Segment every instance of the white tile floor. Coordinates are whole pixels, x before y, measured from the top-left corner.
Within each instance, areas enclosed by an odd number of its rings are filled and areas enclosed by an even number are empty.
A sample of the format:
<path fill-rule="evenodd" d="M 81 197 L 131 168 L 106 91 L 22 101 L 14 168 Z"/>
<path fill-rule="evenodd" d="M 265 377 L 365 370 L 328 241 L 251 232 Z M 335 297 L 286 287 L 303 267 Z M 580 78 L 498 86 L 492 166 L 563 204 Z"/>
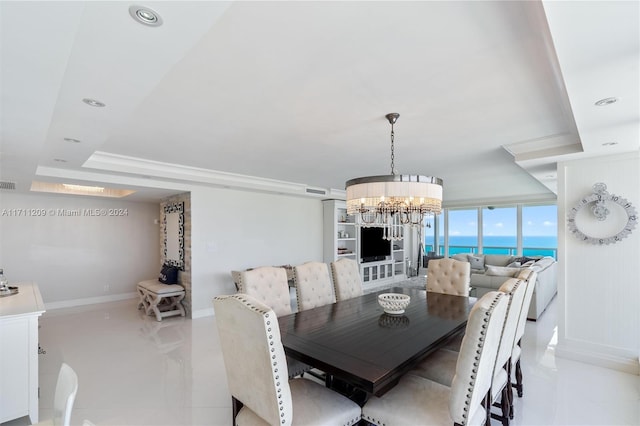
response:
<path fill-rule="evenodd" d="M 231 425 L 230 395 L 227 388 L 223 364 L 213 317 L 191 320 L 178 317 L 167 318 L 160 323 L 136 310 L 136 301 L 130 300 L 86 307 L 49 311 L 41 318 L 40 341 L 45 354 L 40 355 L 41 420 L 50 416 L 56 377 L 61 363 L 66 362 L 75 369 L 79 377 L 79 389 L 72 416 L 72 424 L 80 425 L 85 418 L 98 425 Z M 523 347 L 524 399 L 516 398 L 514 425 L 640 425 L 640 377 L 554 357 L 556 317 L 554 301 L 538 322 L 527 322 Z M 29 424 L 25 417 L 5 424 L 14 426 Z"/>

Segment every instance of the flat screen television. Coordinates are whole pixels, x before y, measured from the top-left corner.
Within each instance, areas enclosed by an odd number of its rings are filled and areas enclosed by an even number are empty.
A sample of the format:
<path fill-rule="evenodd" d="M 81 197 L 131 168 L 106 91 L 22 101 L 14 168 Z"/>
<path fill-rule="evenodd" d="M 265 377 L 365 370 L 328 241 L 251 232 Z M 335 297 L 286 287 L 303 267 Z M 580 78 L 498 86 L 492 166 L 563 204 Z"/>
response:
<path fill-rule="evenodd" d="M 363 262 L 369 262 L 385 260 L 387 256 L 391 255 L 391 245 L 389 241 L 383 239 L 383 228 L 377 227 L 366 228 L 364 227 L 360 229 L 361 235 L 360 243 L 361 245 L 361 257 Z"/>

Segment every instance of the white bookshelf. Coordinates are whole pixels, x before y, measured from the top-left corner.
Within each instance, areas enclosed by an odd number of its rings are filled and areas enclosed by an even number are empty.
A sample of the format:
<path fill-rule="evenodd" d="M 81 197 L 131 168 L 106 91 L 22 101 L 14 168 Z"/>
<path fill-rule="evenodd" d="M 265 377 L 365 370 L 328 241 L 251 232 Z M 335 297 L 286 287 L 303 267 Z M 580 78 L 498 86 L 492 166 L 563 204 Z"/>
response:
<path fill-rule="evenodd" d="M 348 217 L 346 207 L 346 202 L 341 200 L 323 200 L 323 207 L 324 229 L 323 254 L 324 262 L 329 263 L 344 257 L 358 261 L 358 253 L 359 253 L 357 228 L 352 217 Z"/>
<path fill-rule="evenodd" d="M 394 277 L 397 276 L 402 279 L 405 279 L 407 274 L 406 267 L 406 263 L 404 245 L 405 241 L 404 240 L 393 241 L 391 242 L 392 246 L 392 257 L 394 262 L 393 267 L 393 271 Z"/>

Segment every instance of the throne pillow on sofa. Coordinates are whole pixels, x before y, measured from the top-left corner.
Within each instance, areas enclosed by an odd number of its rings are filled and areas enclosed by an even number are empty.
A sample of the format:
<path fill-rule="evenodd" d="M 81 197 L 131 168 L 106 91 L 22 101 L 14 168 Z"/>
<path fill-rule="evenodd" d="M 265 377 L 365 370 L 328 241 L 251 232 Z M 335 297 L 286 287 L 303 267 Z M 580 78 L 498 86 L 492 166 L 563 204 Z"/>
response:
<path fill-rule="evenodd" d="M 486 270 L 485 275 L 490 276 L 498 276 L 513 277 L 517 277 L 521 270 L 521 268 L 511 267 L 503 267 L 488 265 L 486 265 Z"/>
<path fill-rule="evenodd" d="M 178 284 L 178 268 L 170 265 L 165 264 L 162 268 L 159 276 L 158 281 L 164 284 Z"/>
<path fill-rule="evenodd" d="M 484 270 L 485 268 L 485 260 L 484 256 L 481 256 L 467 255 L 468 262 L 470 263 L 470 266 L 472 270 Z"/>

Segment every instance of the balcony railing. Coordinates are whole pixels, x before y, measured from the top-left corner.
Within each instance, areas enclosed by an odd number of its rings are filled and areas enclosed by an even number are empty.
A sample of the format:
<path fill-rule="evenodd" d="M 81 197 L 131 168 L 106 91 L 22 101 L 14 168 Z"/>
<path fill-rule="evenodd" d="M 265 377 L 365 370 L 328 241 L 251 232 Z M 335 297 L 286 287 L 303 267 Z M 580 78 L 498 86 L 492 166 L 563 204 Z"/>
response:
<path fill-rule="evenodd" d="M 550 256 L 557 260 L 557 248 L 539 247 L 523 247 L 523 256 Z M 517 254 L 517 247 L 495 246 L 483 246 L 483 254 L 500 254 L 516 256 Z M 449 245 L 449 257 L 459 253 L 471 253 L 478 254 L 478 246 L 453 246 Z M 425 245 L 425 254 L 434 250 L 433 245 Z M 444 246 L 439 246 L 438 254 L 444 257 Z"/>

